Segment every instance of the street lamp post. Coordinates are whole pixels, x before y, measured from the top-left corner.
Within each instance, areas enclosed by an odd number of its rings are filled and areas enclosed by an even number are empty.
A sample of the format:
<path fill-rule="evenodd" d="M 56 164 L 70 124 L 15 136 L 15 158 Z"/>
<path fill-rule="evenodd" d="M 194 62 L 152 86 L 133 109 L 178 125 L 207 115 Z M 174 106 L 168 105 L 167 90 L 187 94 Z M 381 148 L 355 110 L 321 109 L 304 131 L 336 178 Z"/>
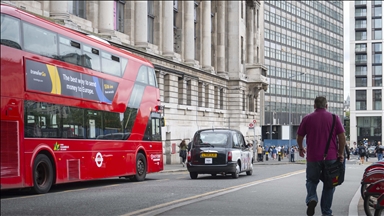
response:
<path fill-rule="evenodd" d="M 289 98 L 289 148 L 291 148 L 291 142 L 292 136 L 291 138 L 292 130 L 292 121 L 291 123 L 292 116 L 291 118 L 292 114 L 292 78 L 295 77 L 300 76 L 306 73 L 302 72 L 299 74 L 293 75 L 289 77 L 289 82 L 290 80 L 289 87 L 290 85 Z"/>

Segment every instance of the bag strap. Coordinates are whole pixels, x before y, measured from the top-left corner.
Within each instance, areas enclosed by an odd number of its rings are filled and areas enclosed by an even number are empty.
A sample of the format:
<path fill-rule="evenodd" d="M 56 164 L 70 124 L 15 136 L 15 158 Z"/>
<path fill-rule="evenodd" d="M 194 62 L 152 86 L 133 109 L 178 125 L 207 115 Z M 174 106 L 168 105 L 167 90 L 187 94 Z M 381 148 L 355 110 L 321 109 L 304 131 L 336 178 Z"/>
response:
<path fill-rule="evenodd" d="M 330 143 L 330 142 L 332 135 L 335 124 L 335 114 L 332 114 L 333 119 L 332 126 L 328 139 L 324 154 L 324 159 L 322 160 L 325 160 L 327 156 L 328 151 Z"/>

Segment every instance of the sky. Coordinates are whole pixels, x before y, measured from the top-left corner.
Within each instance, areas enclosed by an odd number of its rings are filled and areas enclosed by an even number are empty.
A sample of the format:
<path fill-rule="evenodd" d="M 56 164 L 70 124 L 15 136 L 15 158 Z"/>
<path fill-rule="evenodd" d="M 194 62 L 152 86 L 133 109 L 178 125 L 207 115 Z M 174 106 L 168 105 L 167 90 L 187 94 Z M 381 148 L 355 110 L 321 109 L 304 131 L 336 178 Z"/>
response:
<path fill-rule="evenodd" d="M 350 40 L 351 40 L 349 31 L 350 31 L 350 17 L 349 5 L 352 1 L 344 1 L 343 4 L 344 4 L 343 9 L 344 7 L 344 17 L 343 15 L 344 21 L 344 99 L 346 99 L 350 94 L 350 65 L 351 67 L 350 60 Z"/>

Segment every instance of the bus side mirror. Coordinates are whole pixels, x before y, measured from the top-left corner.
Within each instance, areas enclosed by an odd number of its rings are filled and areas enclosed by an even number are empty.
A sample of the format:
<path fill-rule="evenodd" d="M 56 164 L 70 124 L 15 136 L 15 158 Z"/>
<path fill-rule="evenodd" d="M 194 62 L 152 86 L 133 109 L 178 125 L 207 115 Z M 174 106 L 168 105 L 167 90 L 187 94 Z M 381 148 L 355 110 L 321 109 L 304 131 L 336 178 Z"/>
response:
<path fill-rule="evenodd" d="M 160 120 L 160 126 L 163 127 L 165 126 L 165 120 L 163 116 Z"/>

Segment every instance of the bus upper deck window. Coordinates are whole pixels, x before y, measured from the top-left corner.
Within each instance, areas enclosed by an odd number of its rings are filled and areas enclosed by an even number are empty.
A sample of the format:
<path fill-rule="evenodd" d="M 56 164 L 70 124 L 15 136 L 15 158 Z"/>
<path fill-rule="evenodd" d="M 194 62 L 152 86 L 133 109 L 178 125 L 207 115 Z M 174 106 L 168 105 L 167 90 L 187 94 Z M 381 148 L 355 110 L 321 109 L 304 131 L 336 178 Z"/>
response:
<path fill-rule="evenodd" d="M 57 34 L 50 31 L 25 22 L 23 22 L 23 38 L 24 46 L 25 50 L 33 52 L 41 55 L 44 56 L 52 58 L 56 58 L 57 56 L 58 51 L 57 46 Z"/>
<path fill-rule="evenodd" d="M 17 49 L 21 49 L 20 36 L 20 20 L 17 19 L 3 14 L 1 16 L 1 44 L 4 45 L 12 47 Z"/>

